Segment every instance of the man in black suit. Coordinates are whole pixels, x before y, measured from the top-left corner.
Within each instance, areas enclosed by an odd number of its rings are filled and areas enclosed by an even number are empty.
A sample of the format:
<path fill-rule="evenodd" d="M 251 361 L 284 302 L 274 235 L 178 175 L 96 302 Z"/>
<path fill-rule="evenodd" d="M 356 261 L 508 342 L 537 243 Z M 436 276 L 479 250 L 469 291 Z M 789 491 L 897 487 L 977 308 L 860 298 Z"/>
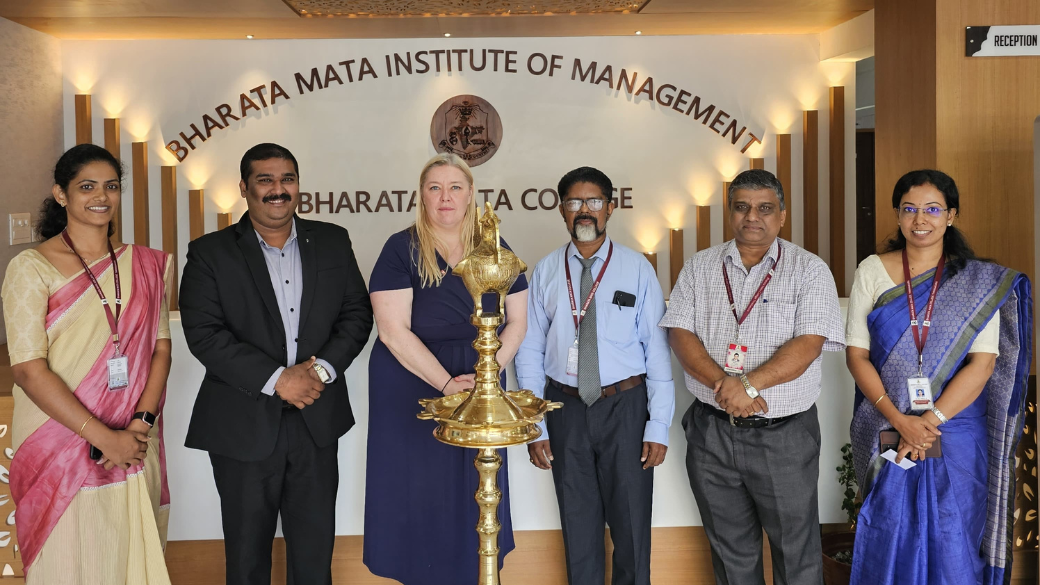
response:
<path fill-rule="evenodd" d="M 188 430 L 185 446 L 209 451 L 221 504 L 228 585 L 270 584 L 272 544 L 280 512 L 288 559 L 288 582 L 299 585 L 330 584 L 335 528 L 335 503 L 338 485 L 337 441 L 354 423 L 343 373 L 368 341 L 373 322 L 371 303 L 346 230 L 331 224 L 300 219 L 294 215 L 299 202 L 298 163 L 289 150 L 274 144 L 261 144 L 249 149 L 242 158 L 240 190 L 249 208 L 238 224 L 190 242 L 180 293 L 181 316 L 188 347 L 206 368 Z"/>

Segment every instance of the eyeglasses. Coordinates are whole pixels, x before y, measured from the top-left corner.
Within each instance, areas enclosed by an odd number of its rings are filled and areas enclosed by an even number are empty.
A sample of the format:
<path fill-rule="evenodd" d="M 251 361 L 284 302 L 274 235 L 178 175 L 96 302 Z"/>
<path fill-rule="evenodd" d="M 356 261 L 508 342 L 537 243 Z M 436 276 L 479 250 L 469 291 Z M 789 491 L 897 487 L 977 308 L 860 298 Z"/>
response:
<path fill-rule="evenodd" d="M 576 212 L 580 210 L 583 204 L 587 205 L 589 210 L 595 212 L 600 211 L 604 206 L 607 200 L 600 198 L 591 198 L 587 199 L 573 198 L 571 199 L 566 199 L 561 203 L 566 210 L 570 212 Z"/>
<path fill-rule="evenodd" d="M 948 211 L 948 209 L 935 206 L 930 206 L 922 208 L 906 205 L 899 208 L 900 217 L 906 218 L 907 217 L 916 217 L 919 211 L 922 211 L 929 216 L 935 218 L 939 218 L 944 211 Z"/>
<path fill-rule="evenodd" d="M 762 216 L 768 216 L 774 214 L 778 208 L 773 204 L 769 203 L 765 203 L 760 205 L 756 208 L 759 215 Z M 741 215 L 745 215 L 749 213 L 753 206 L 743 202 L 737 202 L 732 205 L 732 211 Z"/>

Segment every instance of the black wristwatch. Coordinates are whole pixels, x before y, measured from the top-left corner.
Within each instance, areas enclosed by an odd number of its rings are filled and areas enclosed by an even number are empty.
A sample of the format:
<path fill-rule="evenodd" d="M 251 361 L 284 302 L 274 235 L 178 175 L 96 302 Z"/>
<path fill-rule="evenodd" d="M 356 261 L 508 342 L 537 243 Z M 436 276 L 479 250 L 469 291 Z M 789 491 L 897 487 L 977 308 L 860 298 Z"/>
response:
<path fill-rule="evenodd" d="M 140 411 L 133 414 L 132 420 L 139 419 L 146 423 L 149 427 L 153 427 L 156 421 L 156 415 L 146 411 Z"/>

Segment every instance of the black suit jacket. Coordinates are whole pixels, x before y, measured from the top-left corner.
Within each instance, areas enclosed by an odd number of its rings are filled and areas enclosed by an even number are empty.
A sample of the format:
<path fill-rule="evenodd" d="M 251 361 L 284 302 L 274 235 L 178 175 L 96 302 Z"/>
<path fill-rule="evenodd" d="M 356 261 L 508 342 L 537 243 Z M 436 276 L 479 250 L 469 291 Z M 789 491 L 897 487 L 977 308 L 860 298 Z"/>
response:
<path fill-rule="evenodd" d="M 185 445 L 242 461 L 261 461 L 273 452 L 279 432 L 283 402 L 278 396 L 264 395 L 261 390 L 278 367 L 304 362 L 312 355 L 328 361 L 337 371 L 337 380 L 326 386 L 320 398 L 301 412 L 317 446 L 333 444 L 355 424 L 343 373 L 368 341 L 373 322 L 371 303 L 346 230 L 336 225 L 295 218 L 303 275 L 297 356 L 287 356 L 285 335 L 269 271 L 248 213 L 235 225 L 190 242 L 179 295 L 182 324 L 189 349 L 207 370 L 194 406 Z"/>

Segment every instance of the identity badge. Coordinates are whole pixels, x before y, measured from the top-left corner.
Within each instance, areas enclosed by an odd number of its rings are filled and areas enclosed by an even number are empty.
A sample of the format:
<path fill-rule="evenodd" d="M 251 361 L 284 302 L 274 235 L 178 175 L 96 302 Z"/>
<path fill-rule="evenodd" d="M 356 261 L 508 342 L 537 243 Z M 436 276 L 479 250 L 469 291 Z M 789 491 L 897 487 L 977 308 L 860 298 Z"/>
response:
<path fill-rule="evenodd" d="M 917 411 L 923 411 L 930 410 L 933 405 L 930 382 L 927 377 L 908 378 L 908 393 L 912 410 Z"/>
<path fill-rule="evenodd" d="M 124 355 L 118 355 L 107 360 L 109 379 L 109 390 L 114 391 L 123 389 L 128 386 L 129 382 L 128 371 L 128 358 Z"/>
<path fill-rule="evenodd" d="M 574 343 L 568 350 L 566 369 L 566 373 L 569 375 L 578 376 L 578 343 L 576 339 Z"/>
<path fill-rule="evenodd" d="M 728 346 L 725 365 L 724 369 L 727 373 L 739 375 L 744 373 L 745 366 L 748 347 L 731 342 Z"/>

